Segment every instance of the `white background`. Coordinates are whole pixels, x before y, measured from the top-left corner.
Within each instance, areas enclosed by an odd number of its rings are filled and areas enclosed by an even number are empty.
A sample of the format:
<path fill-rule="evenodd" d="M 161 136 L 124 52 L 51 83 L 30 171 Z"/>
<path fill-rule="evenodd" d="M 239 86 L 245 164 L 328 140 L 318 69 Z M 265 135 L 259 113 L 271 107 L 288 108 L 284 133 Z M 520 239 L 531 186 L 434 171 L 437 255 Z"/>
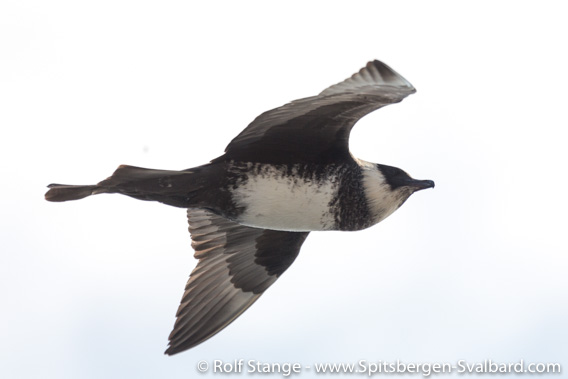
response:
<path fill-rule="evenodd" d="M 423 362 L 491 359 L 504 362 L 528 361 L 561 362 L 568 371 L 568 282 L 566 142 L 568 68 L 566 7 L 564 2 L 351 1 L 274 2 L 98 1 L 3 1 L 0 6 L 0 300 L 0 377 L 7 378 L 194 378 L 198 360 L 245 358 L 271 362 L 341 362 L 391 360 Z M 348 77 L 374 58 L 385 61 L 418 88 L 417 94 L 364 118 L 353 131 L 350 150 L 359 158 L 401 167 L 416 178 L 436 180 L 436 188 L 416 194 L 388 220 L 362 233 L 312 233 L 295 263 L 255 305 L 229 327 L 204 344 L 173 357 L 163 355 L 184 285 L 194 264 L 184 210 L 107 194 L 60 205 L 42 199 L 48 183 L 90 184 L 106 178 L 120 164 L 183 170 L 221 155 L 226 144 L 261 112 L 300 97 L 310 96 Z"/>

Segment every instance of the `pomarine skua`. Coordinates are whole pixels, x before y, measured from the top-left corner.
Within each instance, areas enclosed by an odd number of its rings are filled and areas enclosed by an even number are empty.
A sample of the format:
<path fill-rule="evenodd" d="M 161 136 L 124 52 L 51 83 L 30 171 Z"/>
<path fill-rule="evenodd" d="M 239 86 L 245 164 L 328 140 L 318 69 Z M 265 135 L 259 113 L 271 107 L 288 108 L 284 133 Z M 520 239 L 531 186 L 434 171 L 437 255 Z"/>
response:
<path fill-rule="evenodd" d="M 300 99 L 261 114 L 228 145 L 223 155 L 202 166 L 180 171 L 158 170 L 122 165 L 107 179 L 93 185 L 73 185 L 51 184 L 45 198 L 49 201 L 58 202 L 80 199 L 94 194 L 115 193 L 187 209 L 190 233 L 197 263 L 187 283 L 165 353 L 172 355 L 196 346 L 222 330 L 256 301 L 294 261 L 309 232 L 330 230 L 353 231 L 367 228 L 383 220 L 401 206 L 414 192 L 435 186 L 432 180 L 415 180 L 399 168 L 367 162 L 353 157 L 348 148 L 350 130 L 361 117 L 384 106 L 399 102 L 416 91 L 410 83 L 384 63 L 374 60 L 348 79 L 326 89 L 317 96 Z"/>

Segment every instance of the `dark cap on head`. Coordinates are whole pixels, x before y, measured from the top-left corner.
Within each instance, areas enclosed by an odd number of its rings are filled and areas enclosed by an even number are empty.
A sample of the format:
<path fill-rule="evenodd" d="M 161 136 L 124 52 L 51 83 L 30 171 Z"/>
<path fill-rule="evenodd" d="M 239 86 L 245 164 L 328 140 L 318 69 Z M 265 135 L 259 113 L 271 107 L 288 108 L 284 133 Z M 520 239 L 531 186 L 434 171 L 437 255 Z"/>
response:
<path fill-rule="evenodd" d="M 394 190 L 400 187 L 409 187 L 416 191 L 429 188 L 434 188 L 435 184 L 433 180 L 416 180 L 412 178 L 404 171 L 396 167 L 379 164 L 376 165 L 385 178 L 392 190 Z"/>

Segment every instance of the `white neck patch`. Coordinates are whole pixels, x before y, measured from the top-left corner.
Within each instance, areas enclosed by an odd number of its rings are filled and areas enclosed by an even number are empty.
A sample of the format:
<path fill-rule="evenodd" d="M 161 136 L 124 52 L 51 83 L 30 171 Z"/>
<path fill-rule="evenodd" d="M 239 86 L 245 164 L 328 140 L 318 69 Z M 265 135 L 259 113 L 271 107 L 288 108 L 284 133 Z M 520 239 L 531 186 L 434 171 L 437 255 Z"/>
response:
<path fill-rule="evenodd" d="M 373 219 L 373 223 L 375 224 L 383 220 L 399 208 L 402 204 L 412 193 L 405 187 L 392 190 L 390 186 L 376 164 L 358 159 L 355 160 L 363 170 L 363 187 Z"/>

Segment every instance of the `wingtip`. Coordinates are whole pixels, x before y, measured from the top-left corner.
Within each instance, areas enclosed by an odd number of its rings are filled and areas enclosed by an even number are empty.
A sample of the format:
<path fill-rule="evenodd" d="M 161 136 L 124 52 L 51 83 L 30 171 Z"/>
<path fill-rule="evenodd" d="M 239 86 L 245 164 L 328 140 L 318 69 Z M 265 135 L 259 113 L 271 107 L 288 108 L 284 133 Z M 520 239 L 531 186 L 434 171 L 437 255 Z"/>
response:
<path fill-rule="evenodd" d="M 415 92 L 417 91 L 412 84 L 393 69 L 389 66 L 383 62 L 375 59 L 375 60 L 369 62 L 366 66 L 367 69 L 372 71 L 373 69 L 377 70 L 380 75 L 387 84 L 393 84 L 399 86 L 407 87 Z"/>
<path fill-rule="evenodd" d="M 164 351 L 164 355 L 166 355 L 171 356 L 188 350 L 193 348 L 198 345 L 204 342 L 211 337 L 213 336 L 211 335 L 204 339 L 202 339 L 196 342 L 195 341 L 191 342 L 175 342 L 171 340 L 169 341 L 167 349 Z M 215 332 L 213 335 L 216 334 Z"/>
<path fill-rule="evenodd" d="M 319 96 L 325 96 L 348 92 L 370 86 L 388 86 L 392 88 L 401 89 L 405 96 L 416 92 L 416 90 L 409 81 L 408 81 L 389 66 L 381 61 L 377 60 L 371 60 L 364 67 L 350 77 L 343 81 L 329 87 L 320 93 Z"/>
<path fill-rule="evenodd" d="M 172 356 L 179 353 L 189 349 L 194 346 L 185 347 L 175 346 L 177 345 L 173 344 L 171 340 L 170 340 L 166 349 L 164 352 L 164 355 L 171 356 Z"/>

